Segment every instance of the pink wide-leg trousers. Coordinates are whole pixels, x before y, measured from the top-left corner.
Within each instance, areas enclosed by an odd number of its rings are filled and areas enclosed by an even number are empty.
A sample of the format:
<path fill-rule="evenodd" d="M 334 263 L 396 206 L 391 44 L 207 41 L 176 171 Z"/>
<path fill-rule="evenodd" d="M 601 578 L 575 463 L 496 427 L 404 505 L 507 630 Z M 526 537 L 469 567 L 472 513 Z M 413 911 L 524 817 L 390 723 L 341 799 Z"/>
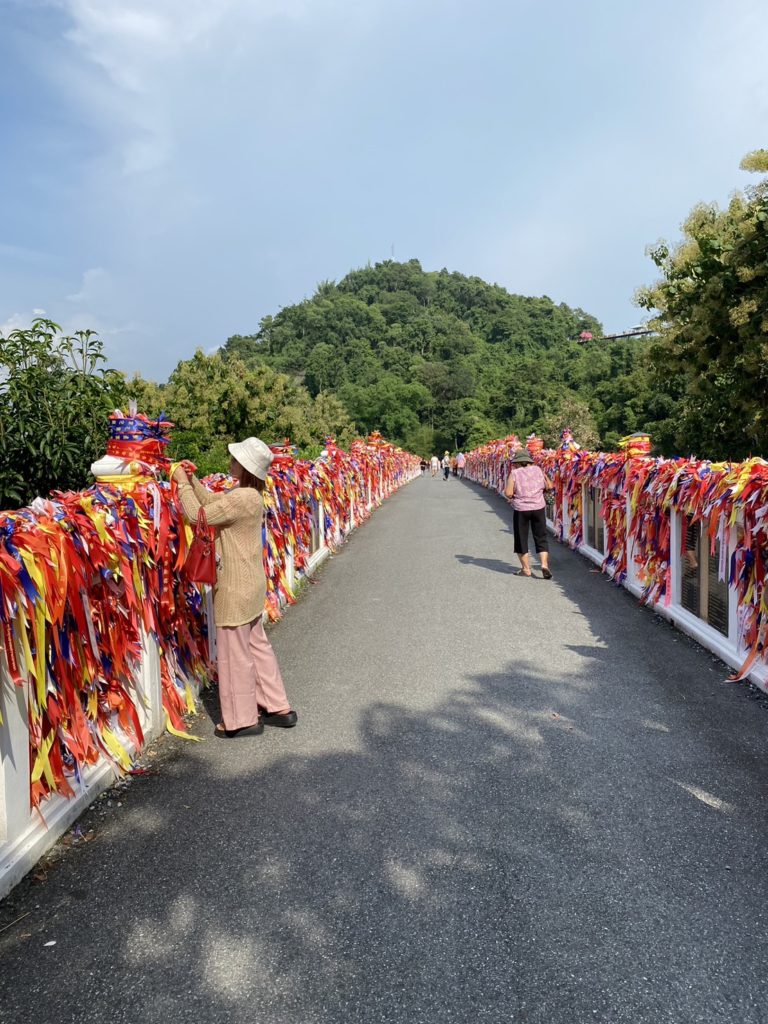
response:
<path fill-rule="evenodd" d="M 269 713 L 288 711 L 290 707 L 275 654 L 265 632 L 261 616 L 250 623 L 236 627 L 218 627 L 217 632 L 217 656 L 220 702 L 225 729 L 237 729 L 254 725 L 259 719 L 259 705 Z"/>

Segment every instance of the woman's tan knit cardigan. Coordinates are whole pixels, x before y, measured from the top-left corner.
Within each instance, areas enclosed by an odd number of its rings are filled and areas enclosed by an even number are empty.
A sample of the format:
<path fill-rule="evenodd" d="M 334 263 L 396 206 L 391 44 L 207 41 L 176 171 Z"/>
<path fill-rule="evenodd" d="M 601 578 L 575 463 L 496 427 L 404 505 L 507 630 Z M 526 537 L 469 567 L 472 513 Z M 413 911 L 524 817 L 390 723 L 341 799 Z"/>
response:
<path fill-rule="evenodd" d="M 215 623 L 219 627 L 240 626 L 251 622 L 263 614 L 266 594 L 266 580 L 263 562 L 262 533 L 263 501 L 260 493 L 254 488 L 237 488 L 223 494 L 212 494 L 194 476 L 190 483 L 180 484 L 178 488 L 179 497 L 186 516 L 194 525 L 201 505 L 205 507 L 208 523 L 216 529 L 216 547 L 220 560 L 214 594 Z"/>

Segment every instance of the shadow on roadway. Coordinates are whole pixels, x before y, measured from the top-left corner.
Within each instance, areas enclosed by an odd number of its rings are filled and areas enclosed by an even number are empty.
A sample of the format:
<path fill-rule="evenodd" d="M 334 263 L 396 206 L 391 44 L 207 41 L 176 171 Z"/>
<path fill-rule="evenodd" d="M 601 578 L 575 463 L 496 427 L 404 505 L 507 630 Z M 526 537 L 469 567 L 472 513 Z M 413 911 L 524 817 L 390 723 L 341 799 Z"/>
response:
<path fill-rule="evenodd" d="M 515 566 L 499 559 L 483 558 L 460 554 L 455 556 L 458 561 L 465 565 L 473 565 L 493 571 L 505 574 L 513 574 L 516 570 Z"/>
<path fill-rule="evenodd" d="M 39 1019 L 40 979 L 45 978 L 46 1020 L 101 1021 L 107 1005 L 111 1019 L 160 1024 L 178 1020 L 313 1024 L 514 1021 L 542 1024 L 627 1020 L 642 1022 L 761 1020 L 751 999 L 765 993 L 764 934 L 754 907 L 766 905 L 768 882 L 760 868 L 765 812 L 750 821 L 723 782 L 720 812 L 691 795 L 702 781 L 701 738 L 710 726 L 702 709 L 667 715 L 668 732 L 643 725 L 641 714 L 625 714 L 620 689 L 588 670 L 558 674 L 520 659 L 496 673 L 473 675 L 427 712 L 392 703 L 373 703 L 360 711 L 355 749 L 294 756 L 290 733 L 270 736 L 266 751 L 286 751 L 260 764 L 259 737 L 231 741 L 226 747 L 178 743 L 174 760 L 133 786 L 96 841 L 73 851 L 43 886 L 22 885 L 3 911 L 12 919 L 30 910 L 26 941 L 15 928 L 2 936 L 2 966 L 14 980 L 2 999 L 5 1024 Z M 723 864 L 740 864 L 739 876 L 723 871 Z M 699 986 L 687 983 L 694 963 Z"/>
<path fill-rule="evenodd" d="M 30 915 L 0 935 L 0 968 L 8 983 L 2 996 L 3 1024 L 42 1020 L 100 1024 L 105 1018 L 163 1024 L 179 1021 L 277 1024 L 464 1024 L 469 1022 L 545 1024 L 693 1022 L 759 1024 L 768 994 L 764 917 L 768 883 L 762 864 L 766 828 L 764 718 L 732 689 L 721 699 L 700 652 L 679 646 L 668 629 L 651 636 L 649 615 L 589 571 L 587 563 L 554 545 L 557 586 L 569 595 L 559 613 L 588 616 L 595 643 L 573 644 L 567 666 L 551 659 L 553 621 L 530 637 L 530 654 L 475 673 L 427 707 L 381 701 L 338 711 L 338 722 L 354 716 L 354 737 L 337 740 L 332 712 L 295 730 L 202 745 L 173 740 L 175 752 L 158 773 L 139 779 L 101 820 L 96 841 L 73 848 L 43 884 L 22 883 L 0 910 L 0 926 Z M 504 562 L 476 555 L 464 563 L 503 573 Z M 296 753 L 303 730 L 313 730 L 317 753 Z"/>

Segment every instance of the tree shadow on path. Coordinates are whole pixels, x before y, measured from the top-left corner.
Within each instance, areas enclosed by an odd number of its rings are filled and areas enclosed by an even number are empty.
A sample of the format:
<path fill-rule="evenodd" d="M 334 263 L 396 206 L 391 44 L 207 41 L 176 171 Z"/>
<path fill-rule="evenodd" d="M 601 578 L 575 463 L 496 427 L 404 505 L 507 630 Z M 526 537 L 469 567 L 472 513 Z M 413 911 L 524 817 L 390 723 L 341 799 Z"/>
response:
<path fill-rule="evenodd" d="M 182 745 L 162 775 L 142 781 L 97 841 L 72 858 L 27 898 L 45 906 L 45 921 L 33 915 L 30 946 L 16 939 L 6 942 L 2 967 L 13 980 L 3 997 L 3 1020 L 9 1024 L 35 1019 L 96 1024 L 106 1018 L 155 1024 L 179 1021 L 312 1024 L 523 1021 L 532 1024 L 686 1021 L 758 1023 L 767 988 L 763 967 L 764 933 L 751 907 L 766 904 L 768 879 L 759 871 L 726 876 L 722 863 L 758 864 L 767 814 L 749 820 L 712 812 L 666 778 L 680 764 L 680 749 L 662 732 L 650 732 L 639 750 L 633 723 L 611 724 L 612 743 L 603 743 L 604 723 L 591 714 L 599 699 L 612 703 L 611 689 L 588 672 L 557 675 L 520 660 L 495 673 L 473 675 L 427 712 L 381 701 L 361 709 L 354 748 L 292 756 L 290 733 L 231 743 L 214 757 L 208 744 Z M 44 1005 L 38 995 L 41 976 L 47 980 Z"/>
<path fill-rule="evenodd" d="M 587 563 L 558 550 L 558 619 L 526 634 L 514 654 L 467 668 L 452 689 L 425 676 L 400 700 L 371 700 L 350 692 L 347 706 L 326 711 L 325 697 L 295 731 L 266 730 L 261 737 L 196 744 L 180 742 L 159 774 L 142 778 L 103 819 L 97 839 L 72 851 L 42 886 L 21 886 L 3 911 L 3 924 L 28 913 L 22 925 L 0 934 L 2 1022 L 193 1024 L 450 1024 L 520 1022 L 527 1024 L 695 1024 L 763 1024 L 768 988 L 764 918 L 768 881 L 762 864 L 768 809 L 765 799 L 764 717 L 745 701 L 709 696 L 706 657 L 676 644 L 669 630 L 650 635 L 647 616 L 613 590 L 587 572 Z M 382 691 L 393 692 L 392 669 L 383 658 L 378 670 Z M 584 617 L 589 628 L 567 629 Z"/>
<path fill-rule="evenodd" d="M 469 555 L 463 555 L 459 554 L 455 556 L 458 561 L 465 565 L 473 565 L 493 571 L 505 574 L 513 574 L 517 571 L 515 566 L 499 559 L 485 558 L 480 558 Z"/>

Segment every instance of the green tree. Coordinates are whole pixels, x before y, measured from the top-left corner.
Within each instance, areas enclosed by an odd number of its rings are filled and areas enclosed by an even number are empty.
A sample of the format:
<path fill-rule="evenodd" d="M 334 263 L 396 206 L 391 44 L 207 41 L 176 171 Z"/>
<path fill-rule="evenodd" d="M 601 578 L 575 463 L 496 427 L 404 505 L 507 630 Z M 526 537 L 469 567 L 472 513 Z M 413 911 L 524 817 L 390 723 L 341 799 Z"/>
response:
<path fill-rule="evenodd" d="M 46 496 L 54 489 L 80 489 L 89 482 L 89 465 L 103 454 L 108 436 L 108 415 L 125 399 L 125 381 L 121 375 L 104 367 L 103 345 L 93 331 L 79 331 L 73 336 L 64 335 L 60 326 L 48 319 L 36 319 L 28 329 L 12 331 L 0 341 L 0 508 L 26 503 L 38 495 Z"/>
<path fill-rule="evenodd" d="M 583 309 L 555 303 L 549 297 L 528 297 L 507 292 L 503 287 L 447 270 L 426 272 L 416 259 L 401 263 L 390 260 L 351 271 L 340 282 L 321 282 L 313 297 L 264 318 L 256 332 L 233 335 L 220 352 L 222 361 L 238 363 L 238 374 L 264 367 L 287 376 L 294 387 L 305 388 L 315 400 L 324 394 L 335 395 L 360 433 L 377 428 L 396 442 L 424 448 L 472 445 L 512 430 L 524 435 L 558 414 L 563 401 L 575 398 L 586 406 L 591 437 L 596 428 L 603 444 L 611 444 L 631 430 L 645 428 L 668 441 L 677 403 L 673 376 L 661 384 L 649 378 L 647 340 L 605 342 L 599 322 Z M 296 393 L 291 401 L 275 400 L 294 410 L 294 421 L 304 406 Z M 596 339 L 584 345 L 575 340 L 586 330 Z"/>
<path fill-rule="evenodd" d="M 343 370 L 343 365 L 338 358 L 335 348 L 328 343 L 322 342 L 313 348 L 307 360 L 305 382 L 310 392 L 316 395 L 323 391 L 337 387 L 344 375 Z"/>
<path fill-rule="evenodd" d="M 335 395 L 329 392 L 321 392 L 316 397 L 312 405 L 310 421 L 310 430 L 317 444 L 323 442 L 327 436 L 333 436 L 337 444 L 343 447 L 347 447 L 355 437 L 354 426 L 341 400 Z"/>
<path fill-rule="evenodd" d="M 651 251 L 651 257 L 664 276 L 654 285 L 638 292 L 638 304 L 655 314 L 652 324 L 660 333 L 650 352 L 655 380 L 660 387 L 678 387 L 683 397 L 668 425 L 674 444 L 681 452 L 716 458 L 738 458 L 768 451 L 768 183 L 765 179 L 753 187 L 735 194 L 724 211 L 713 204 L 695 206 L 683 226 L 683 242 L 673 248 L 661 241 Z M 764 150 L 748 155 L 742 163 L 743 169 L 768 173 L 768 153 Z"/>
<path fill-rule="evenodd" d="M 570 393 L 562 396 L 553 412 L 546 415 L 542 418 L 538 431 L 548 447 L 556 447 L 560 444 L 562 431 L 566 428 L 570 428 L 576 441 L 585 449 L 594 449 L 599 446 L 600 438 L 595 420 L 587 403 L 574 394 Z"/>
<path fill-rule="evenodd" d="M 126 392 L 129 398 L 135 400 L 139 410 L 151 417 L 155 418 L 165 411 L 165 405 L 166 399 L 165 386 L 146 379 L 137 373 L 132 377 L 126 380 Z"/>
<path fill-rule="evenodd" d="M 259 338 L 255 335 L 233 335 L 228 338 L 226 344 L 221 348 L 221 353 L 224 358 L 236 358 L 247 364 L 251 364 L 257 360 L 261 353 L 261 344 Z"/>
<path fill-rule="evenodd" d="M 127 387 L 142 407 L 156 413 L 162 409 L 175 425 L 171 449 L 173 458 L 191 458 L 202 472 L 223 471 L 228 464 L 227 443 L 251 435 L 260 436 L 272 444 L 288 437 L 303 451 L 319 452 L 324 437 L 332 433 L 342 445 L 349 443 L 354 433 L 351 421 L 340 400 L 329 392 L 320 393 L 315 400 L 301 384 L 262 361 L 247 366 L 232 354 L 222 350 L 209 355 L 198 349 L 192 358 L 179 363 L 166 384 L 161 387 L 136 377 Z"/>

